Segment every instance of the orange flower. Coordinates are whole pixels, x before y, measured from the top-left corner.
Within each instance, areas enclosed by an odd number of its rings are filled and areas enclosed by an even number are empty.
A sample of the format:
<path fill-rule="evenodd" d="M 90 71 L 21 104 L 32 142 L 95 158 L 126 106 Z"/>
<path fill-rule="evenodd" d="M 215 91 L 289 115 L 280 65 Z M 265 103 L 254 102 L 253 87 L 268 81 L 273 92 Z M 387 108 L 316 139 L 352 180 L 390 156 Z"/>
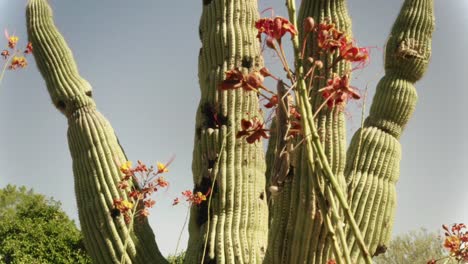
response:
<path fill-rule="evenodd" d="M 459 237 L 454 235 L 450 236 L 447 236 L 444 242 L 444 247 L 448 249 L 451 253 L 455 253 L 459 250 L 461 242 Z"/>
<path fill-rule="evenodd" d="M 350 97 L 354 99 L 360 99 L 360 95 L 355 91 L 355 88 L 349 85 L 349 75 L 344 75 L 341 77 L 335 74 L 333 78 L 327 81 L 328 86 L 321 88 L 318 92 L 322 92 L 322 96 L 327 100 L 327 104 L 330 108 L 337 104 L 339 104 L 347 101 Z"/>
<path fill-rule="evenodd" d="M 25 68 L 28 64 L 26 58 L 22 56 L 14 56 L 9 67 L 9 69 L 14 70 L 20 68 Z"/>
<path fill-rule="evenodd" d="M 166 181 L 164 177 L 160 176 L 161 177 L 158 177 L 156 181 L 158 186 L 162 187 L 163 188 L 168 186 L 169 185 L 167 181 Z"/>
<path fill-rule="evenodd" d="M 192 203 L 198 205 L 200 204 L 207 199 L 206 195 L 202 194 L 204 193 L 198 192 L 197 193 L 193 195 L 192 199 Z"/>
<path fill-rule="evenodd" d="M 131 171 L 132 163 L 131 161 L 126 161 L 122 166 L 121 164 L 120 170 L 122 173 L 127 174 Z"/>
<path fill-rule="evenodd" d="M 279 42 L 284 35 L 289 32 L 292 38 L 299 33 L 296 29 L 293 24 L 289 22 L 286 18 L 280 17 L 279 16 L 272 19 L 270 18 L 264 18 L 260 19 L 255 23 L 255 27 L 256 27 L 258 31 L 257 38 L 261 38 L 262 33 L 266 35 L 267 37 L 276 39 Z"/>
<path fill-rule="evenodd" d="M 11 36 L 9 36 L 8 39 L 8 44 L 9 48 L 13 49 L 15 48 L 17 43 L 18 43 L 19 38 L 17 36 L 13 35 Z"/>
<path fill-rule="evenodd" d="M 164 173 L 169 171 L 165 164 L 158 162 L 157 161 L 157 166 L 158 170 L 157 173 Z"/>

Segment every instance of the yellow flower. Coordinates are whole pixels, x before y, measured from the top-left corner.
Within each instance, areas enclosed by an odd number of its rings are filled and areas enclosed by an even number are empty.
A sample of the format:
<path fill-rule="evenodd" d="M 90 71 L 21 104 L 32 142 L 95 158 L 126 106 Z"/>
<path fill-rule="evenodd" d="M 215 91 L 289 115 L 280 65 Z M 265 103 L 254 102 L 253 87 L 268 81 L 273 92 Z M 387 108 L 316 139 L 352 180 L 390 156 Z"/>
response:
<path fill-rule="evenodd" d="M 12 49 L 14 49 L 19 39 L 17 36 L 13 35 L 11 36 L 9 36 L 8 41 L 8 46 Z"/>
<path fill-rule="evenodd" d="M 126 161 L 122 166 L 121 164 L 120 170 L 122 173 L 126 173 L 130 170 L 132 166 L 132 162 L 130 161 Z"/>
<path fill-rule="evenodd" d="M 127 209 L 132 209 L 134 205 L 133 204 L 133 203 L 126 200 L 125 200 L 123 201 L 122 202 L 122 206 Z"/>
<path fill-rule="evenodd" d="M 158 173 L 164 173 L 169 171 L 165 164 L 158 162 L 157 163 Z"/>

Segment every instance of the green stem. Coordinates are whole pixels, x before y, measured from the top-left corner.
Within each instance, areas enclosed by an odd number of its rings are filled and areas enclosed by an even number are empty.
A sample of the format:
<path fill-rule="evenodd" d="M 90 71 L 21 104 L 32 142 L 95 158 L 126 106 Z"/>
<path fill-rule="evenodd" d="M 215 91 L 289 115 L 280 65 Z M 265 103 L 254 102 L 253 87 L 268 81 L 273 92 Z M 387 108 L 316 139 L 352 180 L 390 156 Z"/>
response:
<path fill-rule="evenodd" d="M 130 222 L 128 227 L 126 236 L 124 241 L 125 241 L 122 254 L 120 263 L 123 264 L 125 263 L 126 250 L 130 236 L 131 233 L 133 229 L 134 218 L 138 208 L 138 206 L 140 199 L 138 198 L 134 204 L 134 208 L 130 217 Z"/>
<path fill-rule="evenodd" d="M 14 56 L 15 54 L 16 56 L 16 52 L 14 55 L 9 57 L 5 63 L 0 74 L 0 86 L 1 84 L 2 81 L 7 68 L 11 61 Z"/>
<path fill-rule="evenodd" d="M 182 235 L 187 223 L 190 211 L 190 206 L 187 211 L 187 212 L 183 226 L 179 235 L 178 241 L 177 242 L 175 251 L 174 256 L 177 257 L 178 250 Z"/>
<path fill-rule="evenodd" d="M 203 253 L 202 258 L 200 263 L 203 264 L 205 259 L 207 245 L 208 243 L 208 237 L 210 225 L 210 219 L 211 217 L 210 212 L 212 197 L 214 187 L 218 173 L 217 174 L 218 170 L 217 168 L 223 152 L 224 148 L 226 144 L 226 138 L 232 133 L 230 132 L 226 134 L 226 135 L 223 139 L 221 147 L 219 153 L 218 157 L 216 161 L 216 170 L 213 170 L 217 173 L 214 173 L 214 178 L 212 182 L 211 188 L 211 192 L 208 199 L 208 204 L 207 215 L 208 213 L 207 222 L 207 231 L 205 239 Z"/>

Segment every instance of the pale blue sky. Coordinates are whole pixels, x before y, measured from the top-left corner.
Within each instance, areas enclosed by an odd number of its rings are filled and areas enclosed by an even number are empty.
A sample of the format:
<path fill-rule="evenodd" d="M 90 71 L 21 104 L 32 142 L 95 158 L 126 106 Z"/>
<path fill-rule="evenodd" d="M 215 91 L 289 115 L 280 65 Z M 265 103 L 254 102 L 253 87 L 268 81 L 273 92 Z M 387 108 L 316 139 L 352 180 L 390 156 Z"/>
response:
<path fill-rule="evenodd" d="M 93 85 L 93 93 L 99 109 L 110 120 L 130 160 L 140 159 L 148 163 L 167 159 L 176 154 L 168 179 L 171 185 L 168 191 L 158 195 L 156 208 L 151 211 L 150 221 L 156 233 L 159 246 L 164 254 L 173 253 L 186 212 L 186 206 L 171 207 L 172 198 L 183 190 L 192 188 L 191 167 L 195 113 L 199 98 L 197 71 L 197 56 L 200 43 L 198 36 L 198 24 L 202 6 L 201 1 L 176 0 L 168 1 L 89 0 L 71 1 L 50 0 L 57 24 L 73 51 L 81 74 Z M 468 43 L 468 0 L 436 0 L 436 30 L 434 36 L 432 61 L 425 78 L 416 85 L 419 95 L 419 102 L 414 116 L 402 137 L 403 151 L 400 180 L 397 186 L 398 206 L 394 230 L 396 234 L 420 227 L 438 231 L 441 224 L 468 221 L 468 176 L 468 141 L 465 137 L 468 131 L 465 102 L 467 97 L 468 69 L 467 51 Z M 30 66 L 25 70 L 7 73 L 0 89 L 0 143 L 0 188 L 8 184 L 25 185 L 62 202 L 64 210 L 76 221 L 77 216 L 70 156 L 66 139 L 67 121 L 52 105 L 44 83 L 31 57 Z M 373 95 L 376 82 L 382 75 L 382 49 L 393 21 L 403 0 L 348 0 L 355 38 L 364 46 L 375 46 L 370 66 L 355 75 L 354 85 L 362 89 L 369 83 L 370 95 Z M 21 37 L 20 43 L 26 44 L 24 8 L 27 0 L 0 0 L 0 29 L 7 28 Z M 283 1 L 259 0 L 260 10 L 273 6 L 277 15 L 286 16 Z M 353 132 L 359 125 L 359 112 L 350 111 L 348 131 Z M 266 52 L 266 62 L 278 63 Z M 182 247 L 186 245 L 187 235 L 185 230 Z"/>

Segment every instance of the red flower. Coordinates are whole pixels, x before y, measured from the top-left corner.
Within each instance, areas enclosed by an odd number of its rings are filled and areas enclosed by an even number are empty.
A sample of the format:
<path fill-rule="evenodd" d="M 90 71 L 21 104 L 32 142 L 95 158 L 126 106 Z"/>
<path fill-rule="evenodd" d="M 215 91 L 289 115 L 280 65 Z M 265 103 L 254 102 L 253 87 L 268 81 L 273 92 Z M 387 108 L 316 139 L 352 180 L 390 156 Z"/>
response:
<path fill-rule="evenodd" d="M 269 108 L 271 108 L 277 105 L 278 103 L 278 97 L 277 95 L 273 95 L 269 100 L 269 102 L 268 103 L 264 105 L 264 107 Z"/>
<path fill-rule="evenodd" d="M 272 19 L 270 18 L 263 18 L 259 20 L 255 23 L 255 26 L 258 30 L 257 38 L 261 39 L 261 34 L 264 33 L 268 37 L 276 39 L 279 42 L 283 36 L 288 32 L 290 33 L 292 38 L 299 33 L 296 29 L 293 24 L 289 22 L 286 18 L 280 17 L 276 17 Z"/>
<path fill-rule="evenodd" d="M 336 75 L 327 81 L 328 86 L 321 88 L 318 92 L 322 92 L 322 96 L 327 100 L 327 104 L 330 108 L 337 104 L 345 102 L 351 97 L 353 99 L 360 99 L 360 95 L 355 91 L 355 88 L 349 85 L 349 75 L 345 75 L 341 77 Z"/>
<path fill-rule="evenodd" d="M 167 181 L 166 181 L 164 177 L 160 176 L 161 177 L 158 177 L 156 181 L 157 181 L 157 185 L 163 188 L 168 186 L 169 185 Z"/>
<path fill-rule="evenodd" d="M 5 57 L 3 58 L 6 59 L 8 58 L 10 54 L 8 50 L 4 50 L 1 52 L 1 56 Z"/>
<path fill-rule="evenodd" d="M 231 70 L 225 72 L 227 78 L 220 84 L 220 89 L 225 90 L 235 89 L 242 88 L 246 91 L 258 91 L 258 88 L 267 89 L 263 85 L 264 78 L 262 74 L 257 71 L 253 71 L 248 74 L 243 74 L 238 68 Z"/>
<path fill-rule="evenodd" d="M 342 46 L 342 42 L 340 41 L 344 34 L 343 32 L 336 29 L 334 24 L 322 23 L 320 23 L 317 28 L 318 34 L 318 44 L 319 48 L 320 48 L 331 53 L 335 51 L 337 49 Z"/>
<path fill-rule="evenodd" d="M 32 43 L 30 42 L 29 41 L 24 52 L 26 54 L 31 54 L 33 51 Z"/>
<path fill-rule="evenodd" d="M 144 206 L 147 208 L 152 208 L 155 204 L 156 202 L 155 201 L 151 199 L 148 199 L 144 201 Z"/>
<path fill-rule="evenodd" d="M 139 216 L 144 217 L 146 217 L 150 214 L 148 209 L 144 208 L 146 209 L 141 210 L 139 214 Z"/>
<path fill-rule="evenodd" d="M 241 120 L 241 124 L 242 130 L 240 131 L 236 134 L 236 138 L 240 138 L 246 136 L 246 141 L 250 144 L 260 140 L 261 138 L 262 137 L 268 140 L 269 136 L 266 132 L 269 130 L 264 128 L 264 123 L 261 122 L 255 117 L 250 120 L 243 119 Z"/>

